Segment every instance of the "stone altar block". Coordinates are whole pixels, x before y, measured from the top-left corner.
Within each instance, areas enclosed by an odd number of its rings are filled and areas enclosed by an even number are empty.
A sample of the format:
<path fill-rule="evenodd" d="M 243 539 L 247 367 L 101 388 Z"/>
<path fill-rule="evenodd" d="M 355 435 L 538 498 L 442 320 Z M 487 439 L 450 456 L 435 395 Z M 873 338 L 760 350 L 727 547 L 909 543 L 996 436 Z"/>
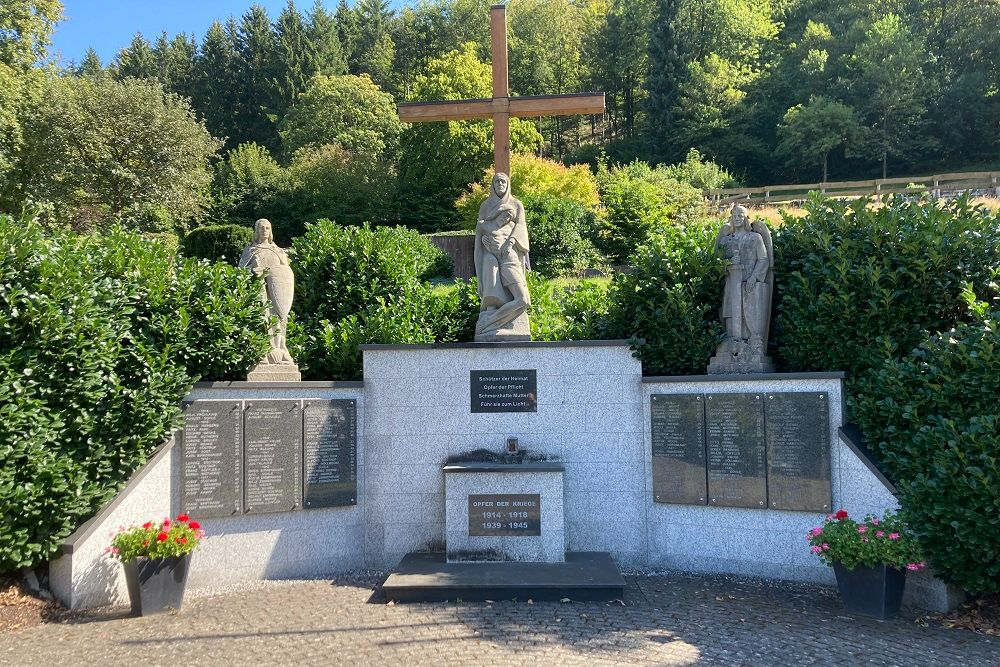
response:
<path fill-rule="evenodd" d="M 565 549 L 563 464 L 548 462 L 509 463 L 466 463 L 445 465 L 446 530 L 447 562 L 485 562 L 512 561 L 561 563 L 565 561 Z"/>

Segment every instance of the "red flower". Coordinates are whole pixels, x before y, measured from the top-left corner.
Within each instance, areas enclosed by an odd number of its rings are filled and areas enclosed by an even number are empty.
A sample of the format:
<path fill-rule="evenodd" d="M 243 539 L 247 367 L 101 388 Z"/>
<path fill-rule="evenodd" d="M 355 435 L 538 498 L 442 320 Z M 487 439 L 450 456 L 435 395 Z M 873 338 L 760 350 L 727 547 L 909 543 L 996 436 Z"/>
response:
<path fill-rule="evenodd" d="M 167 540 L 169 535 L 165 532 L 162 532 L 158 533 L 157 538 L 156 538 L 158 542 L 163 542 Z"/>
<path fill-rule="evenodd" d="M 187 539 L 184 537 L 177 537 L 175 541 L 179 544 L 183 545 L 187 543 Z"/>
<path fill-rule="evenodd" d="M 201 527 L 198 521 L 191 521 L 188 525 L 189 528 L 196 531 L 200 529 Z"/>
<path fill-rule="evenodd" d="M 190 517 L 186 513 L 182 513 L 177 516 L 177 521 L 184 523 L 188 522 Z"/>
<path fill-rule="evenodd" d="M 145 530 L 147 530 L 151 528 L 152 527 L 152 523 L 151 522 L 147 522 L 143 524 L 142 528 Z"/>
<path fill-rule="evenodd" d="M 836 520 L 841 521 L 848 518 L 848 514 L 845 510 L 841 509 L 836 512 L 835 516 Z"/>

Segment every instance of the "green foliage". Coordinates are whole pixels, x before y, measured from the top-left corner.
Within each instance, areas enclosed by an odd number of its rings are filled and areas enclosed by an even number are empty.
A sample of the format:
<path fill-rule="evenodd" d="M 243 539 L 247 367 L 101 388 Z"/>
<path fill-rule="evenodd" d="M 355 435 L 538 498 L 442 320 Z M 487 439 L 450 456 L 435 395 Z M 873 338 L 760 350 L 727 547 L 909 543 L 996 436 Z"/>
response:
<path fill-rule="evenodd" d="M 844 146 L 850 151 L 859 140 L 862 130 L 854 109 L 836 101 L 820 96 L 813 96 L 806 105 L 796 105 L 787 111 L 779 128 L 781 139 L 778 149 L 792 166 L 822 166 L 823 182 L 827 180 L 829 152 Z"/>
<path fill-rule="evenodd" d="M 109 500 L 175 424 L 181 401 L 195 379 L 237 379 L 268 350 L 260 278 L 224 265 L 176 259 L 166 246 L 117 229 L 106 235 L 80 237 L 62 232 L 46 238 L 37 223 L 0 216 L 0 325 L 0 513 L 5 527 L 0 533 L 0 572 L 38 564 L 53 555 L 59 542 Z"/>
<path fill-rule="evenodd" d="M 529 195 L 523 199 L 530 232 L 531 260 L 533 269 L 546 276 L 573 275 L 587 268 L 600 268 L 605 262 L 591 240 L 597 233 L 597 217 L 594 210 L 571 200 L 545 195 Z"/>
<path fill-rule="evenodd" d="M 158 521 L 150 521 L 140 526 L 134 526 L 127 529 L 122 528 L 112 539 L 108 552 L 115 558 L 125 563 L 137 558 L 166 558 L 180 556 L 193 552 L 204 537 L 204 532 L 197 521 L 191 521 L 187 514 L 182 514 L 172 521 L 168 518 Z"/>
<path fill-rule="evenodd" d="M 901 492 L 901 504 L 936 574 L 976 595 L 1000 592 L 1000 406 L 1000 310 L 944 333 L 927 337 L 911 354 L 899 359 L 889 359 L 860 380 L 851 404 L 857 422 Z"/>
<path fill-rule="evenodd" d="M 193 229 L 183 239 L 183 251 L 185 256 L 198 259 L 205 259 L 213 262 L 224 261 L 231 265 L 236 266 L 243 251 L 253 241 L 253 229 L 246 226 L 227 224 L 200 227 Z"/>
<path fill-rule="evenodd" d="M 610 282 L 605 279 L 588 279 L 570 282 L 546 280 L 534 273 L 528 273 L 528 280 L 532 301 L 529 311 L 529 318 L 533 340 L 551 341 L 578 340 L 593 340 L 606 338 L 605 321 L 611 306 L 609 290 Z"/>
<path fill-rule="evenodd" d="M 417 233 L 403 228 L 342 227 L 326 219 L 308 226 L 304 235 L 296 239 L 293 246 L 298 295 L 294 307 L 294 323 L 289 332 L 290 350 L 307 377 L 327 379 L 361 379 L 361 358 L 358 346 L 365 343 L 430 343 L 451 330 L 452 322 L 443 320 L 443 314 L 451 311 L 446 305 L 438 303 L 434 292 L 425 284 L 425 280 L 452 274 L 450 258 Z M 461 298 L 444 299 L 456 308 Z"/>
<path fill-rule="evenodd" d="M 395 158 L 402 126 L 397 116 L 395 104 L 391 95 L 385 93 L 366 76 L 327 76 L 320 74 L 312 78 L 294 106 L 281 121 L 281 135 L 285 153 L 290 156 L 303 147 L 317 147 L 333 143 L 352 153 L 368 155 L 373 160 L 390 161 Z"/>
<path fill-rule="evenodd" d="M 511 181 L 512 193 L 515 197 L 522 198 L 532 195 L 547 195 L 576 202 L 585 207 L 592 208 L 600 204 L 596 180 L 589 169 L 582 165 L 567 167 L 553 161 L 526 154 L 512 155 L 511 166 Z M 494 172 L 491 168 L 485 173 L 480 181 L 470 185 L 468 191 L 463 193 L 454 204 L 465 226 L 474 230 L 477 220 L 479 207 L 488 198 Z"/>
<path fill-rule="evenodd" d="M 774 232 L 775 274 L 782 277 L 772 335 L 779 358 L 786 368 L 804 371 L 846 370 L 852 378 L 881 365 L 884 359 L 904 356 L 924 339 L 924 331 L 945 331 L 969 316 L 962 296 L 968 281 L 978 296 L 987 294 L 1000 266 L 1000 241 L 996 235 L 997 218 L 972 206 L 967 198 L 943 204 L 908 202 L 899 197 L 878 208 L 865 199 L 850 203 L 814 198 L 806 204 L 807 215 L 800 219 L 788 219 Z"/>
<path fill-rule="evenodd" d="M 17 156 L 16 184 L 9 196 L 16 209 L 28 201 L 51 203 L 54 221 L 83 229 L 116 221 L 147 231 L 173 231 L 200 217 L 205 206 L 210 177 L 209 162 L 219 145 L 198 121 L 186 101 L 164 91 L 158 83 L 130 79 L 120 83 L 109 77 L 85 78 L 70 77 L 48 79 L 43 94 L 25 111 L 23 145 Z"/>
<path fill-rule="evenodd" d="M 685 225 L 697 220 L 704 214 L 705 204 L 700 190 L 679 182 L 668 176 L 664 167 L 652 168 L 646 163 L 636 161 L 627 165 L 608 167 L 604 162 L 600 165 L 597 176 L 601 199 L 606 211 L 598 237 L 598 246 L 613 262 L 624 263 L 637 247 L 647 242 L 651 235 L 672 225 Z"/>
<path fill-rule="evenodd" d="M 719 314 L 726 263 L 714 251 L 716 229 L 700 223 L 665 228 L 648 239 L 633 255 L 634 270 L 630 275 L 620 274 L 614 278 L 610 295 L 611 305 L 606 326 L 607 339 L 645 339 L 637 349 L 645 373 L 652 375 L 673 375 L 702 374 L 723 335 Z"/>
<path fill-rule="evenodd" d="M 247 143 L 239 146 L 229 152 L 225 160 L 217 165 L 212 187 L 212 216 L 216 221 L 247 225 L 260 218 L 271 216 L 281 221 L 283 198 L 289 186 L 287 174 L 265 147 L 252 143 Z"/>
<path fill-rule="evenodd" d="M 814 528 L 806 535 L 813 553 L 828 565 L 838 563 L 851 570 L 860 566 L 869 567 L 884 565 L 901 570 L 918 570 L 924 567 L 920 548 L 909 528 L 900 517 L 889 511 L 880 519 L 869 514 L 861 523 L 849 518 L 846 511 L 841 510 L 835 515 L 828 516 L 821 527 Z"/>
<path fill-rule="evenodd" d="M 711 160 L 706 158 L 696 149 L 691 148 L 683 162 L 663 167 L 664 174 L 668 177 L 703 191 L 713 189 L 732 187 L 738 185 L 734 176 L 723 167 Z"/>

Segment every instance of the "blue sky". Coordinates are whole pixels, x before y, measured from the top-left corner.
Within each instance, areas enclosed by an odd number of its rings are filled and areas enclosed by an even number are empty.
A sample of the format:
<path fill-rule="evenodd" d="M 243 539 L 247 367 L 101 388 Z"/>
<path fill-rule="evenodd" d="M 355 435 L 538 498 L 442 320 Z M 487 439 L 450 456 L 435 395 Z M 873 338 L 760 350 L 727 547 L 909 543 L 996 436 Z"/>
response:
<path fill-rule="evenodd" d="M 64 0 L 64 20 L 57 26 L 51 49 L 63 64 L 81 61 L 88 47 L 93 47 L 106 65 L 139 31 L 152 42 L 164 30 L 171 35 L 181 32 L 192 34 L 200 41 L 214 19 L 223 20 L 230 15 L 241 16 L 253 4 L 253 0 Z M 287 0 L 258 0 L 268 11 L 273 20 L 286 4 Z M 303 13 L 313 4 L 313 0 L 297 0 L 296 4 Z M 337 0 L 324 0 L 324 4 L 332 10 L 336 7 Z M 395 7 L 403 3 L 398 1 L 391 2 Z"/>

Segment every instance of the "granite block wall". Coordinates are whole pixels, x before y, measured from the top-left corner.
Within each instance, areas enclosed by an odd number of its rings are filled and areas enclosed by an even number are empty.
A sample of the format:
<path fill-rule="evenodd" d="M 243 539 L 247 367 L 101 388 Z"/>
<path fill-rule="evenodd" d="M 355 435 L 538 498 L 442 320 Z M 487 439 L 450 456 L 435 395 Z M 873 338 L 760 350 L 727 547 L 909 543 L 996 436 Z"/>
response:
<path fill-rule="evenodd" d="M 366 526 L 365 559 L 371 568 L 392 568 L 409 551 L 442 549 L 446 539 L 443 465 L 448 457 L 481 448 L 501 452 L 508 437 L 517 437 L 522 449 L 564 462 L 566 549 L 577 551 L 610 551 L 621 564 L 639 566 L 646 558 L 644 483 L 645 463 L 642 446 L 641 365 L 624 341 L 597 341 L 574 344 L 554 343 L 463 344 L 432 346 L 365 346 L 364 351 L 367 475 L 365 488 Z M 470 404 L 470 371 L 537 370 L 537 412 L 472 414 Z"/>

